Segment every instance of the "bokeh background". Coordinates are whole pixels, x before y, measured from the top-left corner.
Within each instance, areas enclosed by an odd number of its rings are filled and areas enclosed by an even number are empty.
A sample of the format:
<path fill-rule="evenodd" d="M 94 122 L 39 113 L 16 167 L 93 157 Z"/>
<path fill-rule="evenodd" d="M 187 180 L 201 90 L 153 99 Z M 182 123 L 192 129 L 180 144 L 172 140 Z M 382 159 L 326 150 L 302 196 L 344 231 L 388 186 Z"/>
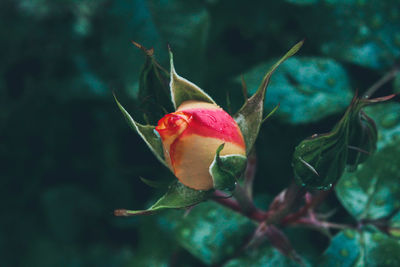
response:
<path fill-rule="evenodd" d="M 159 63 L 168 69 L 167 44 L 173 49 L 177 73 L 200 86 L 228 111 L 235 112 L 243 102 L 240 75 L 244 74 L 250 92 L 254 92 L 271 63 L 302 39 L 306 41 L 298 56 L 286 62 L 275 75 L 267 92 L 267 112 L 280 102 L 280 110 L 262 128 L 257 144 L 258 166 L 255 184 L 255 194 L 260 207 L 266 208 L 271 198 L 287 186 L 292 177 L 290 162 L 294 147 L 307 136 L 329 130 L 340 117 L 357 88 L 361 93 L 392 68 L 400 54 L 400 8 L 397 0 L 297 0 L 275 1 L 183 0 L 158 1 L 147 0 L 1 0 L 0 5 L 0 181 L 1 185 L 0 266 L 202 266 L 224 262 L 226 258 L 221 249 L 232 255 L 233 248 L 226 245 L 243 239 L 252 227 L 230 212 L 223 222 L 217 220 L 221 213 L 208 213 L 208 222 L 202 222 L 204 214 L 216 207 L 194 208 L 201 226 L 193 222 L 189 228 L 203 227 L 199 239 L 207 235 L 218 236 L 217 248 L 196 248 L 188 239 L 188 231 L 180 230 L 174 221 L 180 220 L 182 213 L 165 213 L 150 217 L 118 218 L 113 216 L 113 210 L 119 208 L 144 209 L 163 192 L 143 184 L 138 177 L 166 181 L 172 176 L 155 158 L 136 134 L 130 130 L 113 100 L 111 90 L 115 91 L 122 103 L 140 121 L 144 121 L 143 110 L 149 98 L 138 98 L 139 74 L 145 59 L 143 52 L 132 45 L 131 39 L 154 50 Z M 294 233 L 299 239 L 318 244 L 313 248 L 299 245 L 310 258 L 317 257 L 328 245 L 327 237 L 305 230 Z M 383 86 L 377 96 L 400 90 L 400 78 Z M 224 236 L 236 228 L 239 235 L 225 241 Z M 326 205 L 339 206 L 335 196 L 331 196 Z M 338 208 L 336 219 L 347 217 L 345 210 Z"/>

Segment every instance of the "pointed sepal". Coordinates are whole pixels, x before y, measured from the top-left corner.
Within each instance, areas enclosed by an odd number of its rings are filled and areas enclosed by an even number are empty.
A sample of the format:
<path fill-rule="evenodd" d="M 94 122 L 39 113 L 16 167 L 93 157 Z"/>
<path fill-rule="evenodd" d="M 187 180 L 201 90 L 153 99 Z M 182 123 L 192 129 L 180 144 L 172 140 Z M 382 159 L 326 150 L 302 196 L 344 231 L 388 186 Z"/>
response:
<path fill-rule="evenodd" d="M 224 147 L 224 143 L 218 147 L 214 160 L 210 166 L 209 171 L 213 179 L 214 189 L 221 190 L 234 191 L 235 187 L 237 181 L 243 174 L 246 167 L 247 159 L 245 156 L 237 154 L 230 155 L 220 156 L 220 153 Z"/>
<path fill-rule="evenodd" d="M 178 209 L 190 207 L 208 199 L 212 194 L 213 190 L 205 191 L 200 191 L 189 188 L 185 186 L 178 181 L 174 181 L 169 187 L 166 193 L 154 204 L 146 210 L 129 210 L 123 209 L 115 210 L 114 213 L 117 216 L 130 216 L 152 214 L 159 211 L 167 209 Z"/>
<path fill-rule="evenodd" d="M 396 95 L 391 95 L 372 99 L 355 99 L 350 107 L 351 111 L 350 116 L 349 147 L 347 163 L 350 166 L 349 171 L 353 171 L 356 170 L 357 165 L 362 163 L 366 161 L 370 155 L 376 151 L 377 147 L 378 135 L 378 131 L 375 123 L 373 119 L 368 116 L 362 109 L 367 106 L 386 101 L 391 99 Z"/>
<path fill-rule="evenodd" d="M 215 104 L 214 100 L 211 97 L 195 84 L 180 76 L 176 73 L 173 60 L 173 55 L 170 49 L 169 51 L 170 59 L 170 82 L 171 100 L 176 110 L 180 106 L 182 102 L 190 100 L 204 101 L 210 103 Z"/>
<path fill-rule="evenodd" d="M 155 57 L 153 48 L 149 49 L 133 41 L 131 42 L 145 54 L 145 61 L 141 69 L 139 79 L 139 89 L 138 96 L 139 108 L 150 121 L 150 123 L 156 123 L 164 114 L 172 111 L 173 109 L 172 105 L 169 99 L 169 86 L 170 76 L 169 72 L 162 67 L 157 61 Z"/>
<path fill-rule="evenodd" d="M 293 156 L 292 163 L 295 179 L 297 183 L 309 189 L 326 190 L 330 189 L 334 183 L 336 183 L 343 173 L 345 168 L 348 154 L 348 141 L 349 125 L 348 110 L 332 131 L 327 133 L 318 135 L 316 134 L 302 141 L 295 149 Z"/>
<path fill-rule="evenodd" d="M 155 129 L 155 126 L 147 125 L 143 125 L 135 121 L 126 110 L 119 102 L 114 93 L 114 98 L 119 108 L 123 114 L 130 127 L 139 134 L 139 135 L 144 141 L 153 153 L 161 163 L 168 167 L 164 159 L 164 155 L 162 143 L 161 139 Z"/>
<path fill-rule="evenodd" d="M 288 58 L 294 55 L 302 46 L 304 41 L 301 41 L 294 46 L 277 62 L 273 65 L 263 78 L 261 84 L 255 94 L 249 98 L 237 113 L 234 117 L 240 128 L 246 143 L 246 151 L 248 155 L 253 146 L 258 135 L 260 127 L 263 121 L 263 111 L 265 95 L 267 86 L 269 82 L 271 76 L 278 66 L 284 62 Z"/>

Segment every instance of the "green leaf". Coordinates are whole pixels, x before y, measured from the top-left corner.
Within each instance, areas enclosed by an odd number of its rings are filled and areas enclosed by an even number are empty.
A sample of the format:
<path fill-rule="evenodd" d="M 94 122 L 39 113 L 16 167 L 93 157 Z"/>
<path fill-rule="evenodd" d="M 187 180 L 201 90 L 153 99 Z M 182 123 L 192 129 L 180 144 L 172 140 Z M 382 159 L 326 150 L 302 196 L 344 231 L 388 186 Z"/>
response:
<path fill-rule="evenodd" d="M 235 187 L 237 181 L 243 173 L 246 167 L 247 160 L 245 156 L 241 155 L 230 155 L 220 156 L 220 151 L 224 148 L 224 144 L 221 144 L 217 150 L 214 160 L 210 166 L 210 173 L 213 179 L 214 188 L 220 190 L 226 190 L 233 191 Z"/>
<path fill-rule="evenodd" d="M 254 223 L 247 218 L 231 210 L 225 208 L 214 202 L 205 202 L 193 208 L 186 216 L 182 216 L 182 212 L 176 211 L 171 211 L 165 214 L 160 220 L 160 225 L 169 233 L 175 237 L 176 241 L 193 255 L 198 258 L 207 265 L 216 264 L 234 255 L 245 243 L 247 238 L 254 230 Z"/>
<path fill-rule="evenodd" d="M 301 265 L 297 263 L 289 258 L 285 256 L 280 252 L 269 244 L 266 244 L 256 249 L 251 249 L 247 251 L 247 252 L 225 264 L 224 267 L 240 267 L 244 266 L 259 267 L 277 267 L 275 266 L 284 267 L 307 266 L 309 265 Z"/>
<path fill-rule="evenodd" d="M 272 77 L 268 86 L 268 96 L 265 105 L 265 109 L 271 109 L 278 103 L 280 103 L 280 107 L 275 116 L 281 120 L 288 123 L 295 124 L 315 122 L 325 117 L 345 110 L 352 98 L 353 94 L 350 88 L 350 83 L 345 69 L 338 63 L 332 59 L 313 57 L 293 57 L 284 62 Z M 259 78 L 261 74 L 271 63 L 264 63 L 253 68 L 245 74 L 245 76 L 250 92 L 254 92 Z"/>
<path fill-rule="evenodd" d="M 400 265 L 400 243 L 375 229 L 368 229 L 364 228 L 359 232 L 349 229 L 340 232 L 333 238 L 330 245 L 323 255 L 318 266 L 331 267 L 341 266 L 345 267 L 366 266 L 379 266 L 394 267 Z"/>
<path fill-rule="evenodd" d="M 279 61 L 274 64 L 264 76 L 260 85 L 254 95 L 249 98 L 241 108 L 234 116 L 235 120 L 238 124 L 244 137 L 246 145 L 246 153 L 248 154 L 252 148 L 258 135 L 260 127 L 262 123 L 263 119 L 263 114 L 264 100 L 267 87 L 271 76 L 280 64 L 281 64 L 287 59 L 292 56 L 300 49 L 303 44 L 303 40 L 291 48 Z"/>
<path fill-rule="evenodd" d="M 374 154 L 364 163 L 358 166 L 356 172 L 345 172 L 335 188 L 337 196 L 347 211 L 357 219 L 377 219 L 388 215 L 395 210 L 400 207 L 400 141 L 399 137 L 400 125 L 400 105 L 397 103 L 387 103 L 365 108 L 365 112 L 374 119 L 378 126 L 378 151 Z"/>
<path fill-rule="evenodd" d="M 374 154 L 364 163 L 358 166 L 356 172 L 345 172 L 335 188 L 337 196 L 347 211 L 357 219 L 375 219 L 383 217 L 390 214 L 391 212 L 400 207 L 400 140 L 391 146 L 387 146 Z"/>
<path fill-rule="evenodd" d="M 164 155 L 162 143 L 161 139 L 156 131 L 154 126 L 148 125 L 143 125 L 136 122 L 119 102 L 114 94 L 114 98 L 119 108 L 125 117 L 130 127 L 137 132 L 160 162 L 164 164 L 164 165 L 168 167 L 164 159 Z"/>
<path fill-rule="evenodd" d="M 392 146 L 392 143 L 400 139 L 400 104 L 395 102 L 391 102 L 389 103 L 385 103 L 368 107 L 365 108 L 365 112 L 374 120 L 377 126 L 378 130 L 378 142 L 377 146 L 379 150 L 380 149 L 386 146 Z"/>
<path fill-rule="evenodd" d="M 392 65 L 397 57 L 400 55 L 400 33 L 394 29 L 400 28 L 399 11 L 393 7 L 398 5 L 397 0 L 379 1 L 381 0 L 359 1 L 339 1 L 332 0 L 331 12 L 330 17 L 331 19 L 329 24 L 331 36 L 327 36 L 325 30 L 323 34 L 325 42 L 322 45 L 322 51 L 325 55 L 333 57 L 363 66 L 378 69 L 383 69 Z"/>
<path fill-rule="evenodd" d="M 166 193 L 154 204 L 146 210 L 126 210 L 122 209 L 120 210 L 116 210 L 115 213 L 118 216 L 131 216 L 138 215 L 151 214 L 158 211 L 166 209 L 178 209 L 183 208 L 190 207 L 199 203 L 207 199 L 211 195 L 212 191 L 200 191 L 189 188 L 185 186 L 178 181 L 174 181 L 169 187 Z"/>
<path fill-rule="evenodd" d="M 196 85 L 189 81 L 184 78 L 180 77 L 175 71 L 173 60 L 173 55 L 170 50 L 170 63 L 171 75 L 170 73 L 171 80 L 170 82 L 171 98 L 174 105 L 175 109 L 179 107 L 184 101 L 193 100 L 202 101 L 215 104 L 214 100 L 212 98 Z"/>

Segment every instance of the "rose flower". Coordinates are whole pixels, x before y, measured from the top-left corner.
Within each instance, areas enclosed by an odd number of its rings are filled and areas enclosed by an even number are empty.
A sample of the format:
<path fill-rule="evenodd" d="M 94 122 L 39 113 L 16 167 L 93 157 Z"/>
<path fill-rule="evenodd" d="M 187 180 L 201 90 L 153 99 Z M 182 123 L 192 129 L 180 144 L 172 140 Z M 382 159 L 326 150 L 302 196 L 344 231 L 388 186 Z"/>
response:
<path fill-rule="evenodd" d="M 241 132 L 237 124 L 231 116 L 215 104 L 199 101 L 184 101 L 175 112 L 165 115 L 158 123 L 156 130 L 160 134 L 164 150 L 164 157 L 169 167 L 182 184 L 197 190 L 208 190 L 213 188 L 213 179 L 209 170 L 215 156 L 216 151 L 221 144 L 225 144 L 220 154 L 221 156 L 228 155 L 246 155 L 245 143 Z"/>

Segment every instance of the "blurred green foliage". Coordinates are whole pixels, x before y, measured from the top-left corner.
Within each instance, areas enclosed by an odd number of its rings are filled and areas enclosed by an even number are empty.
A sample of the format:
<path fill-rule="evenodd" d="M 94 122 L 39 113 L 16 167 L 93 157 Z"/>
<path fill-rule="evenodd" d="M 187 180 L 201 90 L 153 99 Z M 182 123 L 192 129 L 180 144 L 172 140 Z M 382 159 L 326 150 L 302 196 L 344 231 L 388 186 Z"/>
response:
<path fill-rule="evenodd" d="M 298 56 L 286 62 L 274 75 L 266 97 L 267 110 L 280 102 L 282 107 L 261 129 L 257 144 L 258 166 L 255 184 L 255 196 L 274 196 L 288 185 L 293 175 L 290 164 L 294 148 L 302 139 L 315 133 L 327 132 L 341 116 L 355 88 L 363 92 L 393 65 L 400 54 L 400 11 L 397 1 L 362 0 L 348 1 L 321 0 L 253 1 L 203 0 L 192 1 L 90 0 L 5 0 L 0 2 L 0 59 L 0 175 L 1 191 L 0 250 L 1 266 L 203 266 L 216 262 L 230 266 L 290 266 L 295 263 L 285 258 L 267 242 L 257 250 L 239 254 L 237 248 L 244 245 L 253 226 L 243 218 L 212 203 L 204 203 L 194 208 L 186 217 L 179 210 L 150 217 L 120 218 L 113 217 L 113 210 L 119 208 L 144 209 L 163 192 L 150 188 L 139 180 L 139 176 L 164 181 L 171 179 L 171 174 L 152 154 L 138 136 L 127 127 L 112 97 L 111 90 L 115 91 L 134 116 L 143 122 L 143 100 L 138 99 L 139 73 L 146 56 L 131 44 L 131 39 L 155 50 L 155 57 L 167 69 L 167 42 L 173 48 L 176 68 L 180 75 L 196 83 L 228 111 L 235 111 L 244 103 L 241 86 L 237 78 L 243 73 L 250 93 L 256 90 L 270 61 L 280 57 L 297 41 L 306 38 L 306 42 Z M 399 157 L 398 142 L 400 119 L 398 103 L 372 107 L 369 114 L 377 120 L 379 140 L 377 153 L 339 184 L 336 197 L 332 195 L 324 206 L 325 210 L 338 209 L 334 219 L 342 223 L 362 218 L 376 218 L 386 215 L 398 206 Z M 346 231 L 337 234 L 322 257 L 321 249 L 328 247 L 329 239 L 318 233 L 311 239 L 313 246 L 296 246 L 300 255 L 306 249 L 306 262 L 323 262 L 328 266 L 353 266 L 360 263 L 360 252 L 371 266 L 398 266 L 399 242 L 373 229 L 365 229 L 359 233 L 352 231 L 353 239 L 345 241 Z M 383 86 L 378 94 L 383 95 L 399 90 L 399 77 L 394 83 Z M 393 226 L 398 224 L 398 216 L 393 218 Z M 293 233 L 294 238 L 309 235 Z M 270 202 L 262 201 L 262 207 L 266 208 Z"/>

